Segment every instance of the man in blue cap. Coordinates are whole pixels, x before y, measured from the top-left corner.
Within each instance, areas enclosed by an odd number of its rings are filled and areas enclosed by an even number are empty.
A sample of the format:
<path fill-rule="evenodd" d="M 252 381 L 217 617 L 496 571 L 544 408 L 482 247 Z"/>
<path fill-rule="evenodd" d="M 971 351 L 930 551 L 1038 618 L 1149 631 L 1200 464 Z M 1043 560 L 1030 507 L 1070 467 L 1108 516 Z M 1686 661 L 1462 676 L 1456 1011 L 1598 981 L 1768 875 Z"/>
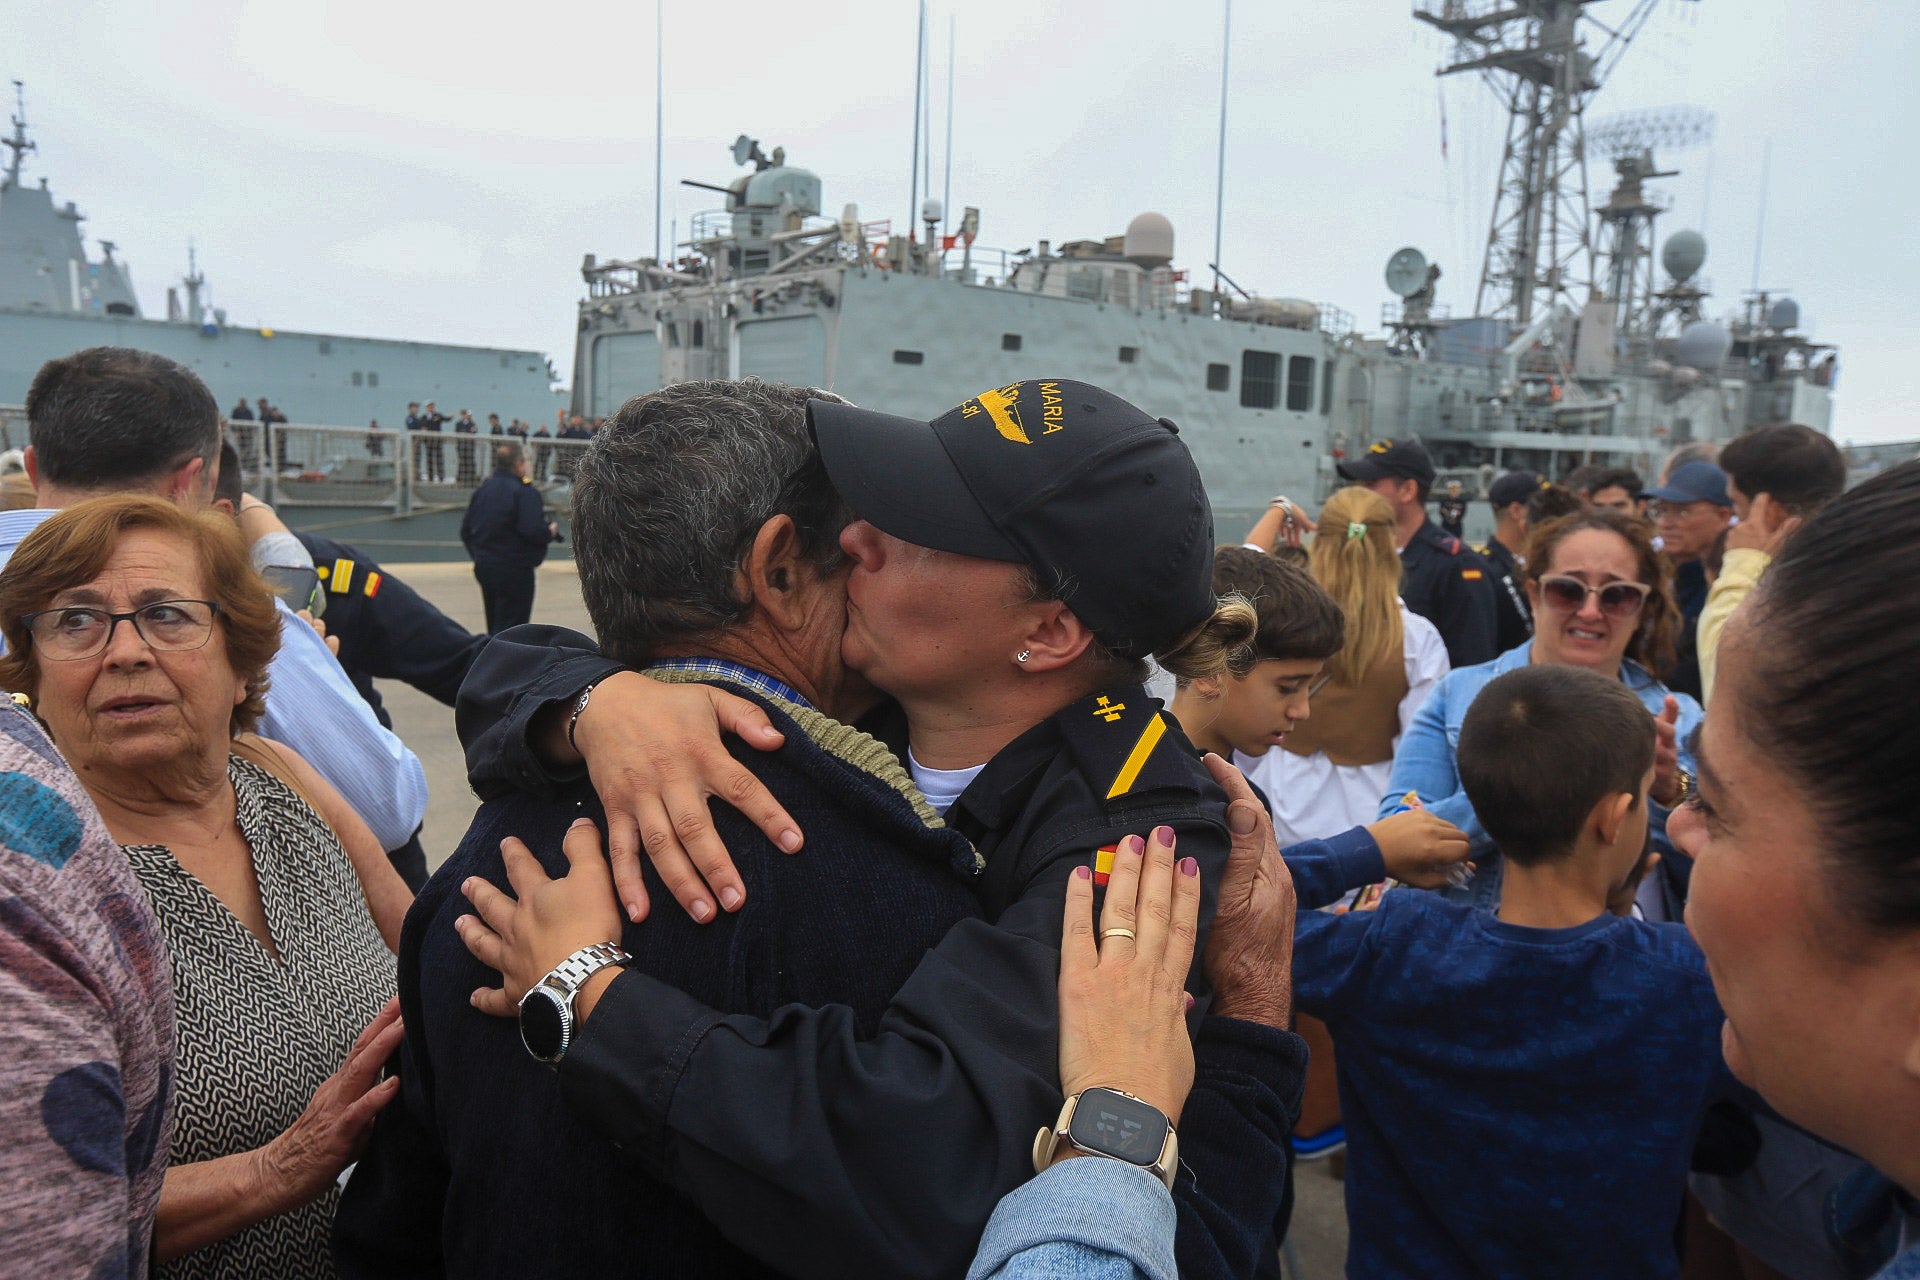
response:
<path fill-rule="evenodd" d="M 1401 597 L 1409 609 L 1433 622 L 1445 642 L 1452 667 L 1458 669 L 1497 657 L 1495 596 L 1487 564 L 1459 539 L 1446 533 L 1428 517 L 1427 504 L 1436 472 L 1427 450 L 1416 440 L 1383 439 L 1372 444 L 1363 454 L 1339 462 L 1338 474 L 1383 496 L 1395 512 L 1395 538 L 1403 559 Z"/>
<path fill-rule="evenodd" d="M 1675 566 L 1675 598 L 1684 620 L 1677 642 L 1676 670 L 1665 681 L 1672 690 L 1700 698 L 1703 692 L 1695 633 L 1697 622 L 1709 596 L 1704 559 L 1731 522 L 1733 509 L 1723 469 L 1709 461 L 1691 461 L 1675 469 L 1664 486 L 1648 491 L 1644 496 L 1658 503 L 1657 527 L 1663 550 Z"/>

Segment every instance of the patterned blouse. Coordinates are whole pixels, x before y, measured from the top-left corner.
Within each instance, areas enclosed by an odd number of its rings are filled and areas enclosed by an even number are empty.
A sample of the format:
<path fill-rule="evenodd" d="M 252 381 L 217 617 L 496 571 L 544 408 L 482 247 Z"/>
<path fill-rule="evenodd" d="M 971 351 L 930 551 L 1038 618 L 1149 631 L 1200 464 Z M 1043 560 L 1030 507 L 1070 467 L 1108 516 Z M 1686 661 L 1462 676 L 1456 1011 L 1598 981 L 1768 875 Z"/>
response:
<path fill-rule="evenodd" d="M 238 799 L 238 825 L 252 856 L 268 929 L 279 952 L 278 959 L 162 845 L 128 845 L 126 855 L 159 920 L 173 968 L 178 1030 L 176 1119 L 170 1163 L 180 1165 L 260 1148 L 294 1123 L 319 1085 L 342 1064 L 355 1038 L 394 990 L 395 962 L 373 922 L 357 875 L 330 827 L 287 786 L 250 762 L 230 757 L 228 771 Z M 329 1232 L 340 1192 L 334 1188 L 306 1207 L 264 1220 L 222 1241 L 157 1267 L 154 1275 L 189 1280 L 332 1277 Z"/>

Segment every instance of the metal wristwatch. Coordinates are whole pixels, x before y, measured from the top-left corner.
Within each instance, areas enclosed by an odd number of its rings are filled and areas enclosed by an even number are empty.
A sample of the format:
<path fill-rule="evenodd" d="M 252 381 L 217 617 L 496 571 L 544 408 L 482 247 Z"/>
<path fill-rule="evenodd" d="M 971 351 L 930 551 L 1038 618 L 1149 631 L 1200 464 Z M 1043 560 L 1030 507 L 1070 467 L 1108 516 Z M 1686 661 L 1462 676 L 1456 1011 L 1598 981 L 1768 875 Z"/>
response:
<path fill-rule="evenodd" d="M 574 1003 L 579 991 L 595 973 L 609 966 L 628 966 L 633 958 L 618 946 L 608 943 L 596 943 L 576 950 L 524 994 L 519 1003 L 519 1028 L 524 1047 L 535 1059 L 550 1064 L 558 1062 L 570 1048 L 575 1028 Z"/>
<path fill-rule="evenodd" d="M 1164 1112 L 1133 1095 L 1118 1090 L 1096 1087 L 1068 1097 L 1054 1126 L 1040 1129 L 1034 1142 L 1033 1161 L 1036 1173 L 1044 1173 L 1051 1165 L 1062 1141 L 1086 1154 L 1109 1157 L 1151 1171 L 1172 1191 L 1178 1166 L 1178 1144 L 1174 1127 Z"/>

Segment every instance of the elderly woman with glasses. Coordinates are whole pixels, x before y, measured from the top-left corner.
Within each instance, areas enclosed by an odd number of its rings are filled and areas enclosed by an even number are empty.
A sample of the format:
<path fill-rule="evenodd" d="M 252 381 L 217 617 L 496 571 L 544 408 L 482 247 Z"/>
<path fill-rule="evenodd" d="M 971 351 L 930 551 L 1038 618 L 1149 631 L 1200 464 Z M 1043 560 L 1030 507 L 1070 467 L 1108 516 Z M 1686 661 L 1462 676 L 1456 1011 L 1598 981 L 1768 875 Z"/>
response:
<path fill-rule="evenodd" d="M 1686 799 L 1693 785 L 1693 761 L 1687 740 L 1703 717 L 1696 700 L 1669 690 L 1656 675 L 1672 664 L 1678 613 L 1672 594 L 1671 575 L 1641 521 L 1597 508 L 1562 517 L 1537 527 L 1527 547 L 1526 586 L 1534 618 L 1534 638 L 1491 661 L 1453 671 L 1440 682 L 1399 743 L 1380 817 L 1422 806 L 1467 832 L 1479 871 L 1461 893 L 1491 910 L 1499 904 L 1499 857 L 1462 788 L 1456 757 L 1462 723 L 1476 695 L 1497 676 L 1529 664 L 1551 663 L 1583 667 L 1624 682 L 1654 716 L 1658 733 L 1651 827 L 1657 846 L 1665 848 L 1666 813 Z M 1665 876 L 1640 897 L 1652 917 L 1678 919 L 1679 897 L 1661 890 L 1685 885 L 1682 878 Z"/>
<path fill-rule="evenodd" d="M 154 1233 L 157 1275 L 187 1277 L 332 1276 L 328 1237 L 340 1176 L 395 1087 L 376 1078 L 401 1035 L 391 994 L 395 961 L 375 914 L 394 937 L 406 894 L 370 832 L 318 773 L 291 751 L 245 733 L 256 721 L 281 624 L 232 520 L 149 497 L 117 496 L 85 501 L 50 518 L 24 541 L 0 578 L 1 685 L 27 696 L 125 852 L 160 922 L 174 976 L 177 1036 L 173 1140 Z"/>

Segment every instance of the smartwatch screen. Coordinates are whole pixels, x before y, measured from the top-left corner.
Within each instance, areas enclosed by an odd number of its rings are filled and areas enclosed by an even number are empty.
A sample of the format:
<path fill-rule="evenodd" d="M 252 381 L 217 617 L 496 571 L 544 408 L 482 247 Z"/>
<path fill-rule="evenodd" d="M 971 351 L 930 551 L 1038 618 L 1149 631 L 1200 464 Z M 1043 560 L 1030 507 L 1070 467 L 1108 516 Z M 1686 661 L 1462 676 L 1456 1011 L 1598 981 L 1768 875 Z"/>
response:
<path fill-rule="evenodd" d="M 1160 1157 L 1169 1128 L 1167 1118 L 1154 1107 L 1113 1090 L 1096 1088 L 1083 1091 L 1074 1113 L 1068 1135 L 1076 1145 L 1142 1166 L 1151 1165 Z"/>

